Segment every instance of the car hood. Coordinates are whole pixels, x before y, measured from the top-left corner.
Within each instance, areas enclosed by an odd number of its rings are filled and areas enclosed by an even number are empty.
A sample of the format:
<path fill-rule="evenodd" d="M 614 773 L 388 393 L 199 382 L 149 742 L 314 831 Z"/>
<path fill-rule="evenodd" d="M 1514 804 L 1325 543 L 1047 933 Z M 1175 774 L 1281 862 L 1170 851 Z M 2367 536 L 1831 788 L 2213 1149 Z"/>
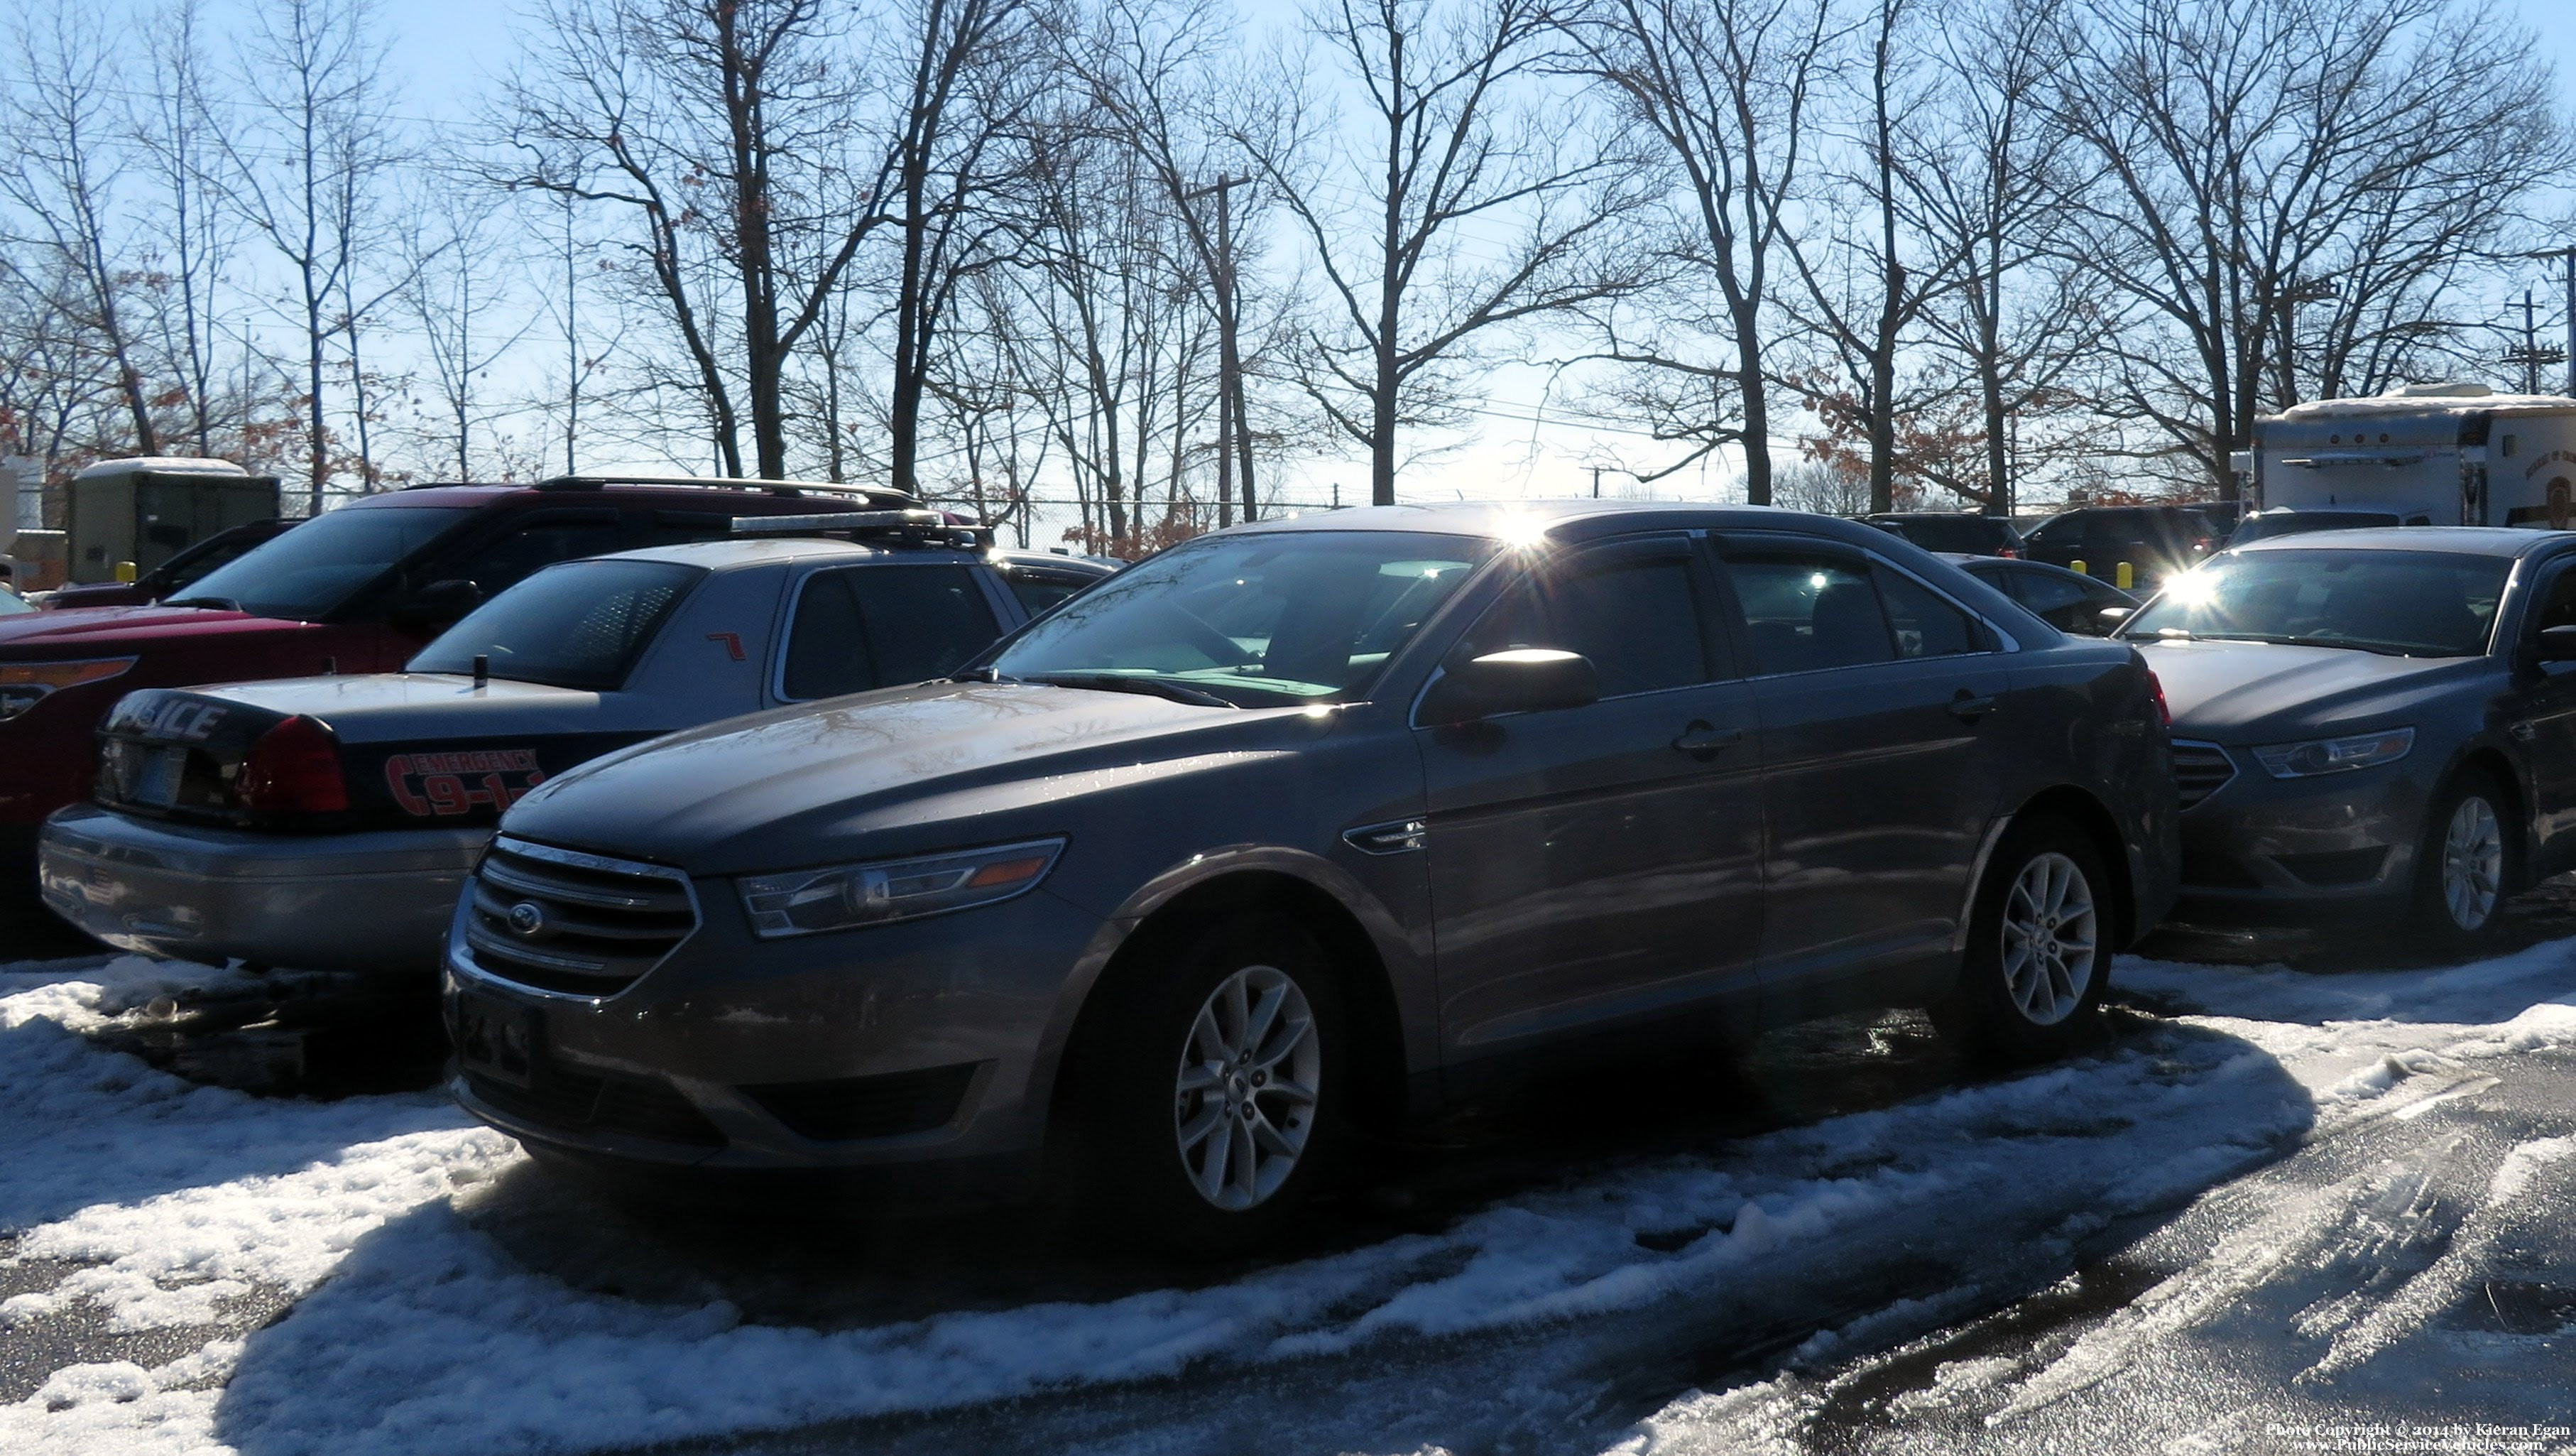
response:
<path fill-rule="evenodd" d="M 2489 658 L 2406 658 L 2357 650 L 2262 643 L 2170 640 L 2137 644 L 2163 687 L 2177 737 L 2237 741 L 2277 741 L 2304 733 L 2368 728 L 2417 716 L 2437 700 L 2459 692 L 2474 692 L 2499 670 Z"/>
<path fill-rule="evenodd" d="M 154 640 L 297 630 L 306 624 L 227 610 L 157 606 L 116 606 L 112 607 L 73 607 L 0 618 L 0 655 L 28 648 L 31 654 L 49 657 L 130 652 Z"/>
<path fill-rule="evenodd" d="M 529 795 L 510 812 L 503 830 L 549 843 L 682 866 L 703 873 L 732 873 L 818 862 L 848 852 L 855 836 L 909 824 L 939 825 L 1113 789 L 1122 783 L 1190 771 L 1239 752 L 1278 746 L 1284 736 L 1327 730 L 1336 714 L 1296 708 L 1233 710 L 1197 706 L 1140 694 L 1019 684 L 936 683 L 871 693 L 687 730 L 593 762 Z M 988 819 L 980 837 L 1002 826 Z"/>

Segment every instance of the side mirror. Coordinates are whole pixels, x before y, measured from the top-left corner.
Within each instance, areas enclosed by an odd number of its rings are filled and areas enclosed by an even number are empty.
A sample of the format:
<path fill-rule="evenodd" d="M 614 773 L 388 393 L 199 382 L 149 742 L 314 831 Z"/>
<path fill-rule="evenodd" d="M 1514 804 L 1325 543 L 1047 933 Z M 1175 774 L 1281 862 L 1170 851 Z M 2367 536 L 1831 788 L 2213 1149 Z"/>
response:
<path fill-rule="evenodd" d="M 2559 662 L 2576 661 L 2576 625 L 2561 625 L 2544 628 L 2538 635 L 2538 658 L 2544 662 Z"/>
<path fill-rule="evenodd" d="M 483 594 L 478 585 L 470 580 L 446 579 L 423 586 L 396 606 L 390 616 L 396 625 L 414 629 L 450 626 L 483 604 Z"/>
<path fill-rule="evenodd" d="M 1490 653 L 1449 668 L 1424 705 L 1426 722 L 1459 723 L 1513 713 L 1583 707 L 1599 700 L 1599 673 L 1588 658 L 1570 651 L 1548 648 L 1522 648 Z"/>

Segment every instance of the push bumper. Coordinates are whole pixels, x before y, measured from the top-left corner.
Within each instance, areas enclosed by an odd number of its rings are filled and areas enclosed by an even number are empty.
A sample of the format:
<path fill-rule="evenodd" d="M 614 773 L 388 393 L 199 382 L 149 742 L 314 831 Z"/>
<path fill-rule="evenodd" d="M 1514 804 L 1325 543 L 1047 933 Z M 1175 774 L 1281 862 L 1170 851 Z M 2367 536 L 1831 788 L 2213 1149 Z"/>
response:
<path fill-rule="evenodd" d="M 489 829 L 389 831 L 298 837 L 149 821 L 82 804 L 57 811 L 42 829 L 37 867 L 43 898 L 56 913 L 108 944 L 135 951 L 213 963 L 232 958 L 303 969 L 434 975 L 453 906 L 490 833 Z"/>
<path fill-rule="evenodd" d="M 2209 925 L 2301 927 L 2358 926 L 2398 919 L 2410 906 L 2426 810 L 2440 765 L 2429 754 L 2380 769 L 2289 780 L 2272 779 L 2243 747 L 2228 746 L 2237 774 L 2181 816 L 2183 890 L 2171 916 L 2178 921 Z"/>

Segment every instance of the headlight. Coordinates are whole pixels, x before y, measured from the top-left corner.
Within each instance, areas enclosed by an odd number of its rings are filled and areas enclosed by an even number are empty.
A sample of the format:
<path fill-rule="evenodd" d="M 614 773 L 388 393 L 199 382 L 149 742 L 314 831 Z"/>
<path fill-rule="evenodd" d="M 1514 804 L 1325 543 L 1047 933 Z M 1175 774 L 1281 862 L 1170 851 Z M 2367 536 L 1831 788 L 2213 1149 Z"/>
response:
<path fill-rule="evenodd" d="M 2336 773 L 2377 766 L 2402 759 L 2411 749 L 2416 732 L 2411 726 L 2373 733 L 2253 748 L 2254 755 L 2274 778 L 2288 779 Z"/>
<path fill-rule="evenodd" d="M 1004 901 L 1035 887 L 1051 868 L 1067 841 L 1055 838 L 919 857 L 739 878 L 737 885 L 756 936 L 778 938 L 889 922 Z"/>
<path fill-rule="evenodd" d="M 62 689 L 111 679 L 128 671 L 138 659 L 131 657 L 31 663 L 0 663 L 0 722 L 21 716 L 52 693 Z"/>

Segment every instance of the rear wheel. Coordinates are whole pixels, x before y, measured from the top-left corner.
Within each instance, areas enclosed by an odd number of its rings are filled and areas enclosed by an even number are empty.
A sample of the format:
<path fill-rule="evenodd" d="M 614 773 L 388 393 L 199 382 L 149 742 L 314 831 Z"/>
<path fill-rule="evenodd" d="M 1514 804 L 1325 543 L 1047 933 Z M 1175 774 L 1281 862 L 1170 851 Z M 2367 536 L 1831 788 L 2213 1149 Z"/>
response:
<path fill-rule="evenodd" d="M 1351 1056 L 1338 979 L 1315 939 L 1285 916 L 1257 912 L 1212 925 L 1123 976 L 1095 1017 L 1083 1059 L 1075 1176 L 1083 1201 L 1104 1226 L 1140 1246 L 1196 1256 L 1256 1249 L 1281 1237 L 1340 1153 Z"/>
<path fill-rule="evenodd" d="M 2509 797 L 2491 773 L 2474 770 L 2458 776 L 2433 800 L 2419 851 L 2411 921 L 2415 934 L 2436 952 L 2472 951 L 2491 936 L 2518 869 L 2520 825 Z"/>
<path fill-rule="evenodd" d="M 2092 1034 L 2109 973 L 2113 912 L 2106 893 L 2110 884 L 2089 834 L 2067 820 L 2044 816 L 2012 826 L 1991 856 L 1972 911 L 1968 942 L 1957 986 L 1931 1009 L 1937 1028 L 1975 1054 L 2002 1061 L 2029 1062 L 2064 1055 Z"/>

